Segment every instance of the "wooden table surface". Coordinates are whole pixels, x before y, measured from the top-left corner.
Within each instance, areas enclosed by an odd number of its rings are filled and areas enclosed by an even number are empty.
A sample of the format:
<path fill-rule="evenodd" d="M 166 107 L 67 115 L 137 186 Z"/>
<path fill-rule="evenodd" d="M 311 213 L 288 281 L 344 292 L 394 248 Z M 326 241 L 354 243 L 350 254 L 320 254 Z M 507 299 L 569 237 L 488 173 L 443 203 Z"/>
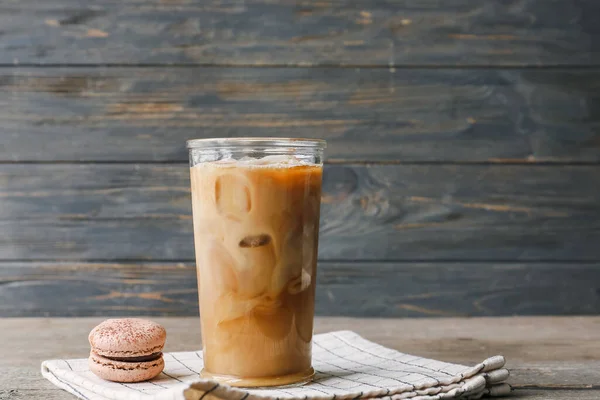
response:
<path fill-rule="evenodd" d="M 316 319 L 316 333 L 349 328 L 376 342 L 409 353 L 454 362 L 471 364 L 500 353 L 507 358 L 507 366 L 511 372 L 510 382 L 515 389 L 514 396 L 535 399 L 600 399 L 600 317 L 529 317 L 418 319 L 367 319 L 322 317 Z M 85 358 L 89 350 L 87 334 L 102 318 L 17 318 L 12 319 L 0 319 L 0 342 L 4 347 L 0 361 L 0 399 L 70 399 L 71 395 L 53 386 L 40 375 L 41 360 L 53 358 Z M 199 320 L 195 318 L 155 318 L 167 328 L 168 336 L 165 351 L 180 351 L 200 348 Z"/>

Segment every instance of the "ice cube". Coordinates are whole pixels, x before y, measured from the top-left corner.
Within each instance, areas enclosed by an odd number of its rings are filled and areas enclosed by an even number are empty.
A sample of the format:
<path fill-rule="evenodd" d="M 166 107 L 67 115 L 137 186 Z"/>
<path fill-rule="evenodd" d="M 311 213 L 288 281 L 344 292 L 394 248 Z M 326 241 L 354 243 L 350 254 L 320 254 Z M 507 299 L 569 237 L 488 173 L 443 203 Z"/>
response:
<path fill-rule="evenodd" d="M 238 289 L 238 280 L 236 276 L 235 265 L 235 261 L 227 251 L 223 245 L 216 240 L 210 240 L 204 253 L 204 261 L 200 272 L 202 276 L 201 282 L 203 289 L 206 285 L 207 290 L 217 290 L 218 293 L 231 292 L 236 292 Z"/>
<path fill-rule="evenodd" d="M 258 159 L 248 156 L 244 156 L 237 161 L 242 163 L 247 162 L 245 163 L 252 162 L 256 162 L 257 160 Z"/>
<path fill-rule="evenodd" d="M 262 158 L 257 161 L 261 165 L 275 165 L 286 166 L 301 165 L 301 161 L 293 155 L 270 155 Z"/>
<path fill-rule="evenodd" d="M 303 263 L 303 233 L 301 223 L 293 216 L 286 218 L 286 223 L 278 229 L 281 232 L 286 232 L 280 251 L 280 257 L 278 266 L 273 276 L 269 292 L 273 295 L 277 295 L 286 289 L 290 280 L 300 276 Z"/>
<path fill-rule="evenodd" d="M 240 220 L 250 211 L 252 207 L 251 190 L 246 179 L 243 175 L 231 172 L 219 176 L 216 180 L 214 189 L 215 195 L 215 203 L 220 214 L 233 219 Z"/>
<path fill-rule="evenodd" d="M 238 264 L 237 275 L 240 281 L 239 293 L 249 297 L 256 296 L 267 293 L 277 262 L 274 249 L 272 243 L 265 246 L 239 249 L 243 259 Z"/>
<path fill-rule="evenodd" d="M 287 292 L 293 295 L 300 293 L 309 288 L 312 280 L 310 274 L 306 271 L 302 269 L 301 275 L 296 278 L 289 281 L 287 288 Z"/>
<path fill-rule="evenodd" d="M 239 293 L 249 297 L 257 296 L 266 293 L 270 285 L 277 262 L 274 246 L 270 236 L 265 234 L 245 236 L 240 242 L 236 268 L 238 278 L 240 282 Z"/>

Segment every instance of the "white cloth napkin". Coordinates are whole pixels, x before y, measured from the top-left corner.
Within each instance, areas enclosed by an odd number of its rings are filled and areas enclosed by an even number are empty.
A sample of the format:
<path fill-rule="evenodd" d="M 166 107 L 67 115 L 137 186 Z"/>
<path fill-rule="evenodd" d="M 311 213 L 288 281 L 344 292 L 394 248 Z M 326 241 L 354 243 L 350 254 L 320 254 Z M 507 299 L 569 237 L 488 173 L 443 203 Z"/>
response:
<path fill-rule="evenodd" d="M 241 400 L 353 400 L 377 398 L 383 400 L 397 400 L 401 399 L 426 400 L 459 398 L 464 399 L 477 399 L 483 396 L 498 396 L 510 394 L 511 388 L 504 382 L 509 376 L 508 370 L 504 369 L 505 359 L 501 356 L 492 357 L 472 367 L 438 361 L 401 353 L 369 341 L 350 331 L 341 331 L 313 336 L 313 367 L 317 371 L 313 381 L 307 384 L 274 388 L 245 389 L 235 388 L 198 377 L 203 366 L 202 351 L 164 353 L 165 369 L 159 376 L 150 381 L 132 384 L 126 384 L 104 381 L 89 371 L 87 359 L 59 360 L 50 360 L 42 362 L 42 374 L 55 385 L 85 400 Z"/>

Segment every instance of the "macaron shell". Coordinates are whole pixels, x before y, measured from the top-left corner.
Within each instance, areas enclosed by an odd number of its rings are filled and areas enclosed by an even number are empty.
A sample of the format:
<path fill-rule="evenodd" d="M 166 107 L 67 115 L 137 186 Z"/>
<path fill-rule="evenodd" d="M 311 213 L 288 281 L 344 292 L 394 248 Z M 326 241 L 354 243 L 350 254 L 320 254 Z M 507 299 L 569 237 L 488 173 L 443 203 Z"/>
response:
<path fill-rule="evenodd" d="M 136 357 L 148 355 L 162 351 L 166 338 L 166 330 L 160 325 L 154 322 L 148 320 L 133 318 L 124 318 L 122 319 L 109 319 L 96 326 L 90 333 L 88 338 L 92 349 L 96 354 L 108 357 Z"/>
<path fill-rule="evenodd" d="M 137 363 L 116 361 L 110 360 L 91 352 L 88 363 L 91 371 L 100 378 L 111 381 L 125 383 L 132 383 L 145 381 L 153 378 L 160 374 L 164 368 L 164 360 L 162 355 L 157 360 Z"/>

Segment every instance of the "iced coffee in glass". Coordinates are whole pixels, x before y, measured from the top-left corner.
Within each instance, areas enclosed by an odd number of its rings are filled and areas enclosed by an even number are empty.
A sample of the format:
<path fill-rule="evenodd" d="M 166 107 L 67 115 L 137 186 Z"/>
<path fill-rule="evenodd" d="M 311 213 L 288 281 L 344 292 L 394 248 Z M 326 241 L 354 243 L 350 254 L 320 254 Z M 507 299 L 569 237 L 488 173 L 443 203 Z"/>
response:
<path fill-rule="evenodd" d="M 313 326 L 323 151 L 326 143 L 320 140 L 260 138 L 236 138 L 232 139 L 202 139 L 189 141 L 192 205 L 204 363 L 202 376 L 237 386 L 275 386 L 308 381 L 314 373 L 311 364 L 311 345 Z"/>

